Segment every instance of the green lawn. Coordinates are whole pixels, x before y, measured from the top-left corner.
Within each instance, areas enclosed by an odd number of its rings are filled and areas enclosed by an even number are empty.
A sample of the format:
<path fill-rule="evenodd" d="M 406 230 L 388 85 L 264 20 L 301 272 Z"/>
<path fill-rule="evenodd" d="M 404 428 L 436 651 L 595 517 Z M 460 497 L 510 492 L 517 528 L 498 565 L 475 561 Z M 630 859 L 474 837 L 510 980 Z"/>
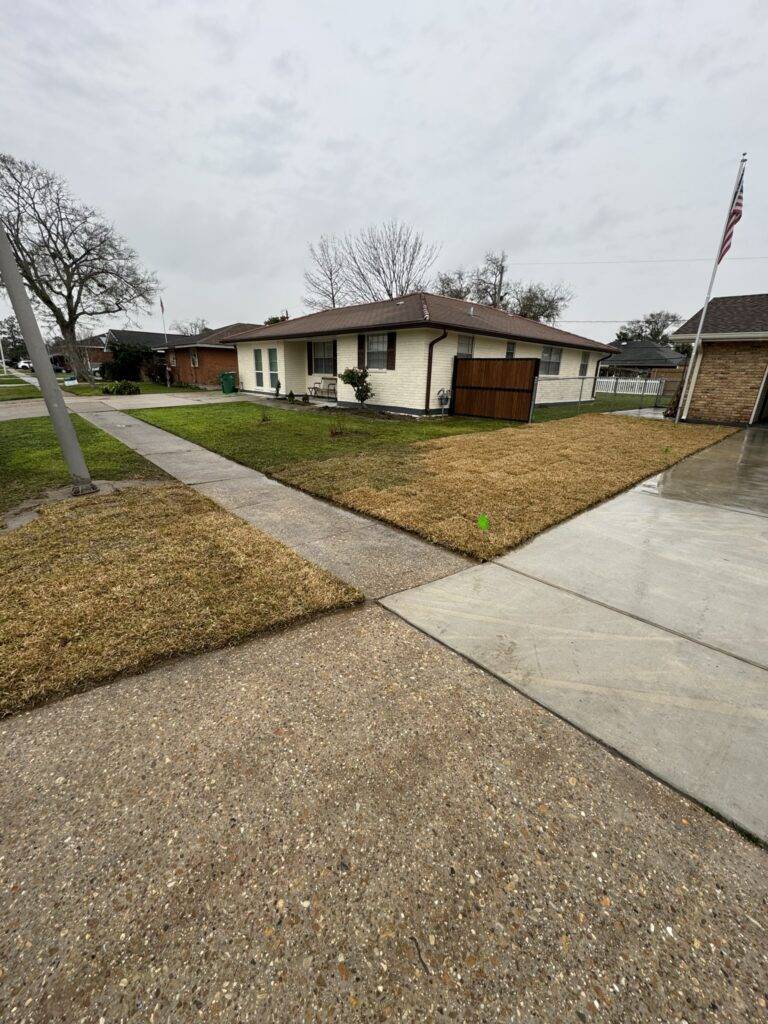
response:
<path fill-rule="evenodd" d="M 136 417 L 257 470 L 265 471 L 308 460 L 317 460 L 345 454 L 406 445 L 412 442 L 477 431 L 489 431 L 513 425 L 508 421 L 462 417 L 435 418 L 427 420 L 395 419 L 344 412 L 306 411 L 288 411 L 246 403 L 236 403 L 172 409 L 147 409 L 130 412 Z M 270 418 L 266 423 L 261 420 L 263 412 Z"/>
<path fill-rule="evenodd" d="M 0 423 L 0 513 L 5 512 L 27 499 L 37 496 L 47 489 L 65 485 L 69 476 L 58 446 L 50 421 L 46 416 Z M 90 472 L 95 479 L 163 478 L 163 472 L 107 434 L 78 417 L 72 416 Z"/>
<path fill-rule="evenodd" d="M 18 381 L 18 386 L 5 384 L 0 385 L 0 402 L 34 398 L 41 398 L 40 391 L 34 386 L 25 384 L 23 381 Z"/>
<path fill-rule="evenodd" d="M 654 406 L 654 396 L 650 395 L 643 396 L 639 395 L 607 394 L 599 393 L 593 401 L 585 401 L 581 403 L 561 403 L 536 407 L 533 418 L 534 422 L 544 422 L 573 416 L 586 413 L 600 413 L 631 409 L 648 408 Z M 666 406 L 669 401 L 669 397 L 661 397 L 656 403 L 658 407 Z"/>

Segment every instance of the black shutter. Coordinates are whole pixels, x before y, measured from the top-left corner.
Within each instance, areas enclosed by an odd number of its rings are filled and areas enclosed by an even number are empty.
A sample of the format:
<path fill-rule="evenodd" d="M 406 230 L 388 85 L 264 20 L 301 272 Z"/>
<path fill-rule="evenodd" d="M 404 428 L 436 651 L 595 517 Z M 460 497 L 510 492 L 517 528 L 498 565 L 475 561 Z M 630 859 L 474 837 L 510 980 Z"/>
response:
<path fill-rule="evenodd" d="M 396 363 L 396 332 L 389 332 L 387 335 L 387 361 L 386 365 L 388 370 L 394 370 Z"/>
<path fill-rule="evenodd" d="M 337 343 L 336 339 L 333 339 L 332 344 L 332 353 L 333 365 L 332 372 L 335 377 L 337 374 Z"/>
<path fill-rule="evenodd" d="M 306 345 L 307 349 L 307 372 L 309 376 L 313 375 L 313 353 L 312 342 L 308 341 Z"/>
<path fill-rule="evenodd" d="M 365 334 L 358 334 L 358 349 L 357 364 L 358 368 L 363 369 L 365 368 Z"/>

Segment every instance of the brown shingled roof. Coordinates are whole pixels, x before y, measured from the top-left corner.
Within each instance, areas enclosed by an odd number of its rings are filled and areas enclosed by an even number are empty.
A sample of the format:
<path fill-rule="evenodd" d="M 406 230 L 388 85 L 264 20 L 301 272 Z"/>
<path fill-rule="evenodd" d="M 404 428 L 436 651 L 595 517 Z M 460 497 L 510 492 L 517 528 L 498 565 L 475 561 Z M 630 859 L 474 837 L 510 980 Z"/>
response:
<path fill-rule="evenodd" d="M 768 334 L 768 294 L 753 294 L 712 298 L 708 307 L 702 334 L 718 334 L 745 333 Z M 696 336 L 701 309 L 674 332 L 674 336 Z"/>
<path fill-rule="evenodd" d="M 230 340 L 237 342 L 256 339 L 276 340 L 367 331 L 378 328 L 396 328 L 432 326 L 474 334 L 495 336 L 515 340 L 527 340 L 560 346 L 593 349 L 608 353 L 616 351 L 614 347 L 482 304 L 418 291 L 400 298 L 326 310 L 242 333 Z"/>
<path fill-rule="evenodd" d="M 251 331 L 259 329 L 259 325 L 241 322 L 232 324 L 216 329 L 206 329 L 199 335 L 169 335 L 169 341 L 168 348 L 178 348 L 185 347 L 225 345 L 232 348 L 232 338 L 244 331 Z"/>

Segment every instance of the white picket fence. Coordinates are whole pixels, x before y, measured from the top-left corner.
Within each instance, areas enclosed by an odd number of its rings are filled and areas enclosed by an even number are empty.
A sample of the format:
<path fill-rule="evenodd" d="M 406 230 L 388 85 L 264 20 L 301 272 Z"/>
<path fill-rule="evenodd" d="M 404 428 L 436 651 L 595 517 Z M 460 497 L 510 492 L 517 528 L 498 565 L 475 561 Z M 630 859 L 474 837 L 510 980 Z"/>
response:
<path fill-rule="evenodd" d="M 663 380 L 657 379 L 603 377 L 597 379 L 595 389 L 597 393 L 651 395 L 657 395 L 661 393 L 664 384 Z"/>

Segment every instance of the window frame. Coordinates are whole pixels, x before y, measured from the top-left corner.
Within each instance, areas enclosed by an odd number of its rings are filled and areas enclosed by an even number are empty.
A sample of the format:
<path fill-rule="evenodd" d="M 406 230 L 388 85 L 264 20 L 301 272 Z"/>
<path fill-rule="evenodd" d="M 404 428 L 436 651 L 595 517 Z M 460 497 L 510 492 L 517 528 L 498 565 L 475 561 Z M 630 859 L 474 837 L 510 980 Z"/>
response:
<path fill-rule="evenodd" d="M 267 350 L 267 355 L 268 369 L 270 381 L 270 387 L 272 390 L 276 389 L 279 379 L 279 372 L 278 351 L 277 347 L 269 347 Z M 273 367 L 273 352 L 274 354 L 274 370 Z"/>
<path fill-rule="evenodd" d="M 579 377 L 584 378 L 588 376 L 589 367 L 590 353 L 586 350 L 582 352 L 579 368 Z"/>
<path fill-rule="evenodd" d="M 553 345 L 542 346 L 540 361 L 540 376 L 559 376 L 562 359 L 562 347 Z"/>
<path fill-rule="evenodd" d="M 382 333 L 377 333 L 365 334 L 365 364 L 367 369 L 371 370 L 387 370 L 388 354 L 388 348 L 389 344 L 387 332 Z M 381 358 L 383 364 L 379 365 L 371 361 L 371 353 L 370 342 L 375 339 L 378 342 L 383 342 L 383 347 L 376 350 L 375 355 Z"/>
<path fill-rule="evenodd" d="M 506 345 L 505 358 L 508 359 L 514 359 L 516 355 L 516 349 L 517 341 L 507 341 Z"/>
<path fill-rule="evenodd" d="M 261 348 L 254 348 L 254 359 L 255 385 L 258 388 L 264 388 L 263 352 Z"/>
<path fill-rule="evenodd" d="M 475 336 L 466 334 L 457 334 L 457 358 L 474 358 Z M 469 352 L 461 352 L 462 343 L 468 343 Z"/>
<path fill-rule="evenodd" d="M 174 350 L 170 350 L 167 354 L 167 361 L 169 366 L 175 368 L 177 364 L 176 361 L 176 354 Z"/>
<path fill-rule="evenodd" d="M 333 351 L 334 343 L 334 339 L 311 340 L 312 348 L 312 361 L 313 375 L 328 376 L 335 376 Z M 317 346 L 323 346 L 324 354 L 320 356 L 317 353 Z M 321 366 L 325 367 L 327 365 L 328 368 L 318 368 Z"/>
<path fill-rule="evenodd" d="M 199 368 L 199 354 L 197 348 L 190 348 L 190 363 L 192 368 Z"/>

